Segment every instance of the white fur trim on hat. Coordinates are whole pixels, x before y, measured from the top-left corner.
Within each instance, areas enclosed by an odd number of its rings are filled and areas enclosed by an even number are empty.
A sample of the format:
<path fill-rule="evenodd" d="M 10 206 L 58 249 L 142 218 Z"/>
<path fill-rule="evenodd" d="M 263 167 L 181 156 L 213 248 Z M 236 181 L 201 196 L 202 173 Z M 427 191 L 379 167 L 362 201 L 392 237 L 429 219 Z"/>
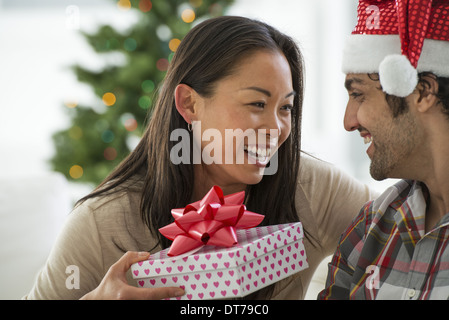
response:
<path fill-rule="evenodd" d="M 399 54 L 394 54 L 386 57 L 379 65 L 379 78 L 383 91 L 388 94 L 400 97 L 406 97 L 413 92 L 418 82 L 418 72 L 411 64 L 406 56 Z"/>
<path fill-rule="evenodd" d="M 380 64 L 387 56 L 396 54 L 401 55 L 401 47 L 399 35 L 377 35 L 355 34 L 349 36 L 344 46 L 343 54 L 342 69 L 344 73 L 378 73 Z M 449 41 L 442 41 L 429 39 L 425 39 L 422 52 L 418 63 L 417 72 L 431 72 L 438 76 L 445 77 L 449 77 Z"/>

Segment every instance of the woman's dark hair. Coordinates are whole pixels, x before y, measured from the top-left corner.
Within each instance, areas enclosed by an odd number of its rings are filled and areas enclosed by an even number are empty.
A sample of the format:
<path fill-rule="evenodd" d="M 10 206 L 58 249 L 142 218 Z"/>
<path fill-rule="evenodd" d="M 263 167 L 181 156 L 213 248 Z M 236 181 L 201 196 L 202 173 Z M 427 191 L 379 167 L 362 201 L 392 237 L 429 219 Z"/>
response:
<path fill-rule="evenodd" d="M 173 164 L 170 160 L 170 150 L 178 142 L 170 141 L 170 133 L 179 128 L 187 129 L 187 124 L 176 109 L 174 96 L 175 88 L 182 83 L 188 85 L 201 95 L 210 97 L 214 92 L 214 85 L 221 79 L 232 74 L 237 63 L 244 57 L 261 50 L 266 50 L 283 53 L 288 61 L 291 70 L 293 89 L 296 93 L 291 119 L 291 134 L 278 151 L 278 169 L 275 175 L 263 176 L 261 182 L 247 187 L 245 203 L 248 209 L 266 215 L 263 224 L 267 225 L 298 221 L 295 205 L 295 194 L 300 158 L 301 124 L 303 89 L 303 61 L 301 53 L 293 40 L 265 23 L 241 17 L 224 16 L 207 20 L 197 25 L 185 36 L 173 57 L 162 85 L 147 127 L 139 144 L 119 166 L 90 194 L 79 201 L 82 201 L 106 193 L 120 190 L 128 179 L 139 174 L 143 175 L 144 179 L 140 206 L 142 219 L 163 248 L 168 247 L 171 242 L 159 234 L 158 229 L 172 222 L 171 209 L 185 207 L 191 200 L 194 175 L 192 164 Z"/>

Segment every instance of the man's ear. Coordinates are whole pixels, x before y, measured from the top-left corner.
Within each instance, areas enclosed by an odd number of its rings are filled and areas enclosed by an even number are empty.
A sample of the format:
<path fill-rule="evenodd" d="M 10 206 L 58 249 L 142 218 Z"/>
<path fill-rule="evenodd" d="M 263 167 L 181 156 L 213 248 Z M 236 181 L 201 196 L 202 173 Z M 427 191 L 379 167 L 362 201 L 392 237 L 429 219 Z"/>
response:
<path fill-rule="evenodd" d="M 437 104 L 439 100 L 437 95 L 439 88 L 438 83 L 436 77 L 432 74 L 428 75 L 424 75 L 419 82 L 417 87 L 419 94 L 416 98 L 417 110 L 420 112 L 425 112 L 429 110 L 433 106 Z"/>
<path fill-rule="evenodd" d="M 188 123 L 192 123 L 192 121 L 196 120 L 196 106 L 198 95 L 194 89 L 189 86 L 185 84 L 179 84 L 175 90 L 175 102 L 176 108 L 179 113 L 184 119 Z"/>

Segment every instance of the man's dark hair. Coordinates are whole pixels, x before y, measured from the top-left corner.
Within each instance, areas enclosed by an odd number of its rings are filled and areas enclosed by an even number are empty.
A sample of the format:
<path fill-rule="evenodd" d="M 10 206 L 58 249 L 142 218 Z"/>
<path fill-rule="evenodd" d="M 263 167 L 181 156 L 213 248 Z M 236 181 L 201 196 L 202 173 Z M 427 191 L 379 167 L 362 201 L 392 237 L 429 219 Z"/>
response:
<path fill-rule="evenodd" d="M 437 81 L 438 85 L 438 91 L 435 96 L 439 99 L 439 103 L 441 106 L 442 112 L 449 118 L 449 78 L 442 77 L 438 77 L 432 73 L 428 72 L 423 72 L 418 75 L 419 83 L 423 84 L 424 89 L 421 91 L 421 95 L 425 93 L 425 91 L 429 89 L 431 85 L 426 77 L 433 77 Z M 396 117 L 408 110 L 408 106 L 405 98 L 398 97 L 393 95 L 386 94 L 386 99 L 392 111 L 394 117 Z M 371 80 L 375 81 L 379 81 L 379 74 L 370 74 L 369 76 Z"/>

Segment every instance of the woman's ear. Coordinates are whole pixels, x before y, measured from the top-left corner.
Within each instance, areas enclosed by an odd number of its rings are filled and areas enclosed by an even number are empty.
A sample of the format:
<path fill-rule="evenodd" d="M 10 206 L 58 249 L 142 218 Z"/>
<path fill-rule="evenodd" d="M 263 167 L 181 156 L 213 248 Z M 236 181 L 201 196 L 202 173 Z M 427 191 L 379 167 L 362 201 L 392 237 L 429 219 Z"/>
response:
<path fill-rule="evenodd" d="M 175 90 L 175 102 L 176 108 L 179 113 L 184 119 L 188 124 L 192 123 L 192 121 L 196 120 L 196 105 L 198 96 L 195 90 L 189 86 L 185 84 L 179 84 Z"/>

